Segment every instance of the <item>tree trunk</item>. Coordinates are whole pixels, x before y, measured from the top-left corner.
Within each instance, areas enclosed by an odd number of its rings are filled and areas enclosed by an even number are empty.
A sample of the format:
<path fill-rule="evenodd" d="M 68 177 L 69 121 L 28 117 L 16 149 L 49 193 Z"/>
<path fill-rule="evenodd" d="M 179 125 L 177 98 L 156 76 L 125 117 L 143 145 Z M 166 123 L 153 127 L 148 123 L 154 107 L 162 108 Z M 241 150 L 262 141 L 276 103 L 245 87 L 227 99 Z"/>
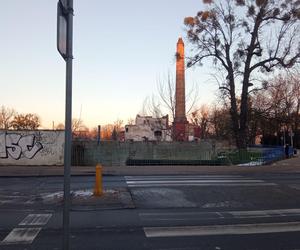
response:
<path fill-rule="evenodd" d="M 243 129 L 239 129 L 237 137 L 237 145 L 238 149 L 246 149 L 247 147 L 247 131 L 246 129 L 242 130 Z"/>
<path fill-rule="evenodd" d="M 245 73 L 245 75 L 243 85 L 241 100 L 240 122 L 239 135 L 239 146 L 237 147 L 244 149 L 247 147 L 248 135 L 248 94 L 249 78 L 249 74 Z"/>

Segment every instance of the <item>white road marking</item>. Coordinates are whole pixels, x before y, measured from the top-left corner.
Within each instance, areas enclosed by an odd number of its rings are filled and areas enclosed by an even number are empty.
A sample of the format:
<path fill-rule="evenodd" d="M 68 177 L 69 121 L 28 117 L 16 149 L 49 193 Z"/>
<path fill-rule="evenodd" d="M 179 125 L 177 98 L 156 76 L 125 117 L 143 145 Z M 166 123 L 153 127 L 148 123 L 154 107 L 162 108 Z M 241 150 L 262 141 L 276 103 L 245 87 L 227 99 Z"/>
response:
<path fill-rule="evenodd" d="M 156 237 L 178 237 L 197 236 L 220 235 L 229 235 L 236 234 L 234 235 L 249 234 L 276 233 L 283 232 L 291 232 L 300 231 L 300 222 L 290 222 L 286 223 L 271 223 L 249 224 L 225 225 L 201 226 L 192 226 L 170 227 L 144 227 L 145 236 L 149 238 Z"/>
<path fill-rule="evenodd" d="M 190 220 L 192 221 L 199 220 L 216 219 L 220 217 L 219 213 L 213 212 L 172 212 L 168 213 L 166 212 L 164 213 L 140 213 L 139 215 L 141 220 L 146 221 L 186 221 Z"/>
<path fill-rule="evenodd" d="M 234 217 L 239 218 L 243 218 L 251 216 L 255 217 L 266 216 L 274 217 L 289 216 L 300 216 L 300 209 L 296 208 L 298 209 L 285 209 L 267 210 L 261 210 L 243 211 L 229 211 L 228 213 L 232 214 Z"/>
<path fill-rule="evenodd" d="M 230 212 L 228 213 L 232 215 L 236 218 L 240 218 L 257 217 L 270 217 L 270 215 L 265 212 L 267 211 L 232 211 L 234 212 Z"/>
<path fill-rule="evenodd" d="M 242 186 L 275 186 L 278 184 L 272 183 L 178 183 L 160 184 L 154 184 L 148 183 L 150 184 L 131 184 L 127 186 L 132 187 L 166 187 L 189 186 L 227 186 L 231 187 Z"/>
<path fill-rule="evenodd" d="M 219 217 L 223 219 L 224 218 L 226 218 L 221 214 L 223 213 L 217 212 L 216 213 Z"/>
<path fill-rule="evenodd" d="M 30 214 L 25 218 L 24 218 L 22 222 L 19 223 L 20 226 L 41 226 L 47 224 L 52 215 L 53 214 Z"/>
<path fill-rule="evenodd" d="M 250 218 L 277 217 L 296 216 L 300 216 L 300 209 L 279 209 L 275 210 L 261 210 L 239 211 L 225 211 L 221 213 L 219 212 L 188 212 L 190 211 L 182 212 L 173 212 L 151 213 L 139 213 L 141 220 L 148 221 L 175 221 L 186 220 L 186 221 L 190 220 L 194 221 L 196 220 L 198 221 L 210 219 L 221 219 L 225 218 L 225 215 L 228 214 L 232 215 L 235 219 Z"/>
<path fill-rule="evenodd" d="M 1 245 L 21 244 L 31 244 L 42 228 L 36 227 L 38 228 L 14 228 L 6 237 L 0 244 Z"/>
<path fill-rule="evenodd" d="M 170 178 L 175 179 L 197 179 L 195 178 L 204 179 L 226 179 L 230 178 L 232 179 L 239 178 L 243 178 L 242 176 L 236 175 L 161 175 L 159 176 L 125 176 L 125 179 L 128 180 L 137 180 L 156 179 L 166 179 Z"/>
<path fill-rule="evenodd" d="M 127 181 L 127 184 L 131 185 L 132 184 L 157 184 L 164 183 L 162 184 L 173 183 L 261 183 L 265 181 L 259 180 L 227 180 L 229 179 L 223 180 L 199 180 L 195 179 L 193 180 L 153 180 L 147 181 Z"/>
<path fill-rule="evenodd" d="M 6 237 L 0 244 L 1 245 L 23 244 L 31 244 L 41 230 L 43 228 L 39 227 L 25 227 L 28 226 L 39 226 L 46 225 L 50 218 L 51 218 L 52 214 L 30 214 L 24 218 L 19 224 L 19 226 L 25 226 L 21 228 L 14 228 Z"/>
<path fill-rule="evenodd" d="M 161 187 L 184 186 L 274 186 L 278 185 L 274 183 L 269 183 L 262 180 L 252 179 L 240 176 L 230 176 L 232 175 L 224 176 L 219 175 L 213 176 L 209 175 L 181 176 L 173 175 L 175 176 L 125 176 L 126 183 L 130 187 Z"/>

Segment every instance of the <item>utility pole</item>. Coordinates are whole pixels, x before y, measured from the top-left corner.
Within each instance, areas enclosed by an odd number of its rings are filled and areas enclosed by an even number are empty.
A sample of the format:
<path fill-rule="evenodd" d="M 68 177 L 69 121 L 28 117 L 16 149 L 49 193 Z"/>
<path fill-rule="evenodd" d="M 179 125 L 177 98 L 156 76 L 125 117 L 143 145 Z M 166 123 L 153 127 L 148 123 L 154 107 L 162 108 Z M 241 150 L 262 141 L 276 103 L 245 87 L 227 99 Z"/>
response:
<path fill-rule="evenodd" d="M 70 217 L 69 213 L 70 207 L 70 175 L 71 167 L 72 133 L 71 129 L 72 127 L 72 71 L 73 49 L 73 17 L 74 13 L 73 8 L 73 0 L 59 0 L 58 4 L 57 13 L 57 48 L 59 52 L 62 56 L 66 62 L 66 88 L 65 111 L 65 136 L 64 159 L 64 196 L 63 219 L 63 250 L 70 250 L 69 238 L 70 240 Z"/>
<path fill-rule="evenodd" d="M 101 135 L 101 127 L 102 126 L 98 125 L 97 138 L 97 145 L 99 146 L 100 145 Z"/>

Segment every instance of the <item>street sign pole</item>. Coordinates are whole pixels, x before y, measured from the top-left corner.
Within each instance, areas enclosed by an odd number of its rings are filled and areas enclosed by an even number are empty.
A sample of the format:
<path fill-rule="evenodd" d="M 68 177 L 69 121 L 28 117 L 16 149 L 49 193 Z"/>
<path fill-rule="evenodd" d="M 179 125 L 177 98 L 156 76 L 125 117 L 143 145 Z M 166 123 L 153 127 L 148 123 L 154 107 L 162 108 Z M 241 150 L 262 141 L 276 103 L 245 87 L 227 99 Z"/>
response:
<path fill-rule="evenodd" d="M 65 135 L 64 158 L 64 196 L 63 219 L 63 250 L 70 250 L 69 238 L 70 240 L 70 214 L 69 216 L 71 198 L 70 200 L 70 178 L 71 166 L 72 124 L 72 71 L 73 49 L 73 0 L 59 0 L 58 4 L 57 19 L 57 47 L 59 52 L 62 56 L 66 62 L 66 88 L 65 111 Z"/>
<path fill-rule="evenodd" d="M 63 215 L 64 237 L 64 250 L 70 249 L 69 243 L 70 233 L 70 218 L 69 214 L 70 206 L 70 181 L 71 159 L 71 154 L 72 132 L 72 71 L 73 49 L 73 0 L 68 0 L 67 25 L 67 47 L 66 70 L 66 103 L 65 126 L 65 147 L 64 160 L 65 164 L 64 171 L 64 208 Z"/>

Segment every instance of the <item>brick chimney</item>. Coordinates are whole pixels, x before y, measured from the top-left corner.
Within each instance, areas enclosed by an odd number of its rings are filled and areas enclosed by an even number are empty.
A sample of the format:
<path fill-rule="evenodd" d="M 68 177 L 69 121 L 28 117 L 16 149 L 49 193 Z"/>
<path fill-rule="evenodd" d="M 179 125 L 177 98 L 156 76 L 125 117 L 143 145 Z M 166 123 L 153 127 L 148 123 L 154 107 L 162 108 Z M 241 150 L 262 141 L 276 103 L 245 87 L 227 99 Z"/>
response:
<path fill-rule="evenodd" d="M 178 141 L 187 141 L 188 139 L 188 124 L 185 111 L 185 71 L 184 48 L 184 43 L 182 39 L 183 38 L 179 38 L 177 43 L 176 62 L 176 78 L 175 109 L 175 116 L 173 126 L 173 140 Z"/>

